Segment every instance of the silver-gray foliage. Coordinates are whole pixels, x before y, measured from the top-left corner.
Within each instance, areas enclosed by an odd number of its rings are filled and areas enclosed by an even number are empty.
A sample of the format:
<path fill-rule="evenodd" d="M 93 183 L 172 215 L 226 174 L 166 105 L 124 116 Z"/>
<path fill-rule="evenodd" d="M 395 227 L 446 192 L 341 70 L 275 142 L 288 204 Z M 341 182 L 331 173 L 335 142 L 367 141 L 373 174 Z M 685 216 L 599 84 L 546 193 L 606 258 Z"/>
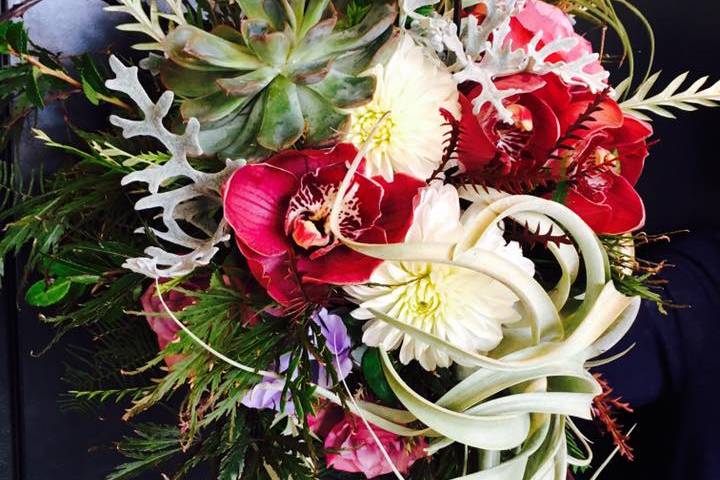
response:
<path fill-rule="evenodd" d="M 143 120 L 131 120 L 114 116 L 110 118 L 111 123 L 121 128 L 126 138 L 146 136 L 155 138 L 164 145 L 170 155 L 170 159 L 162 165 L 152 165 L 142 170 L 130 173 L 122 179 L 123 186 L 135 182 L 147 183 L 149 193 L 135 204 L 136 210 L 161 209 L 160 217 L 166 229 L 149 228 L 157 238 L 182 249 L 186 253 L 174 253 L 156 246 L 148 247 L 145 251 L 146 257 L 132 258 L 125 262 L 124 267 L 152 278 L 179 277 L 190 273 L 199 266 L 207 265 L 218 251 L 218 244 L 230 239 L 224 219 L 218 222 L 213 219 L 215 214 L 222 205 L 221 186 L 231 173 L 244 164 L 243 160 L 227 161 L 224 169 L 216 173 L 208 173 L 194 169 L 187 158 L 203 154 L 198 142 L 199 123 L 194 119 L 188 120 L 184 133 L 175 135 L 162 124 L 172 105 L 174 94 L 170 91 L 164 92 L 156 103 L 152 101 L 139 81 L 137 67 L 127 67 L 114 56 L 109 61 L 116 78 L 106 81 L 107 88 L 125 93 L 132 99 L 143 114 Z M 179 222 L 185 222 L 204 234 L 200 236 L 188 232 Z M 190 182 L 176 187 L 175 181 L 185 178 Z M 140 227 L 136 232 L 142 233 L 146 230 Z"/>

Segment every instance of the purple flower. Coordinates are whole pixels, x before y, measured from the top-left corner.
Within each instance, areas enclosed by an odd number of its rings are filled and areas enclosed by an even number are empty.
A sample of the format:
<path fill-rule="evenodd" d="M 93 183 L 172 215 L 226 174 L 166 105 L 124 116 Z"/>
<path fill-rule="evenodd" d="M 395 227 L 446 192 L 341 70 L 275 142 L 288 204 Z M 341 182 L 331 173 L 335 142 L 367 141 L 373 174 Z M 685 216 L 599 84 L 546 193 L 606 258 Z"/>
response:
<path fill-rule="evenodd" d="M 320 326 L 321 334 L 326 338 L 326 346 L 333 355 L 333 367 L 337 373 L 338 380 L 343 380 L 349 375 L 352 369 L 352 361 L 350 357 L 351 344 L 351 340 L 348 335 L 346 327 L 340 316 L 330 313 L 323 308 L 313 314 L 312 318 L 315 323 Z M 318 364 L 317 381 L 318 385 L 324 388 L 329 388 L 333 386 L 332 377 L 326 370 L 324 366 Z"/>
<path fill-rule="evenodd" d="M 350 357 L 351 341 L 341 317 L 330 313 L 324 308 L 313 313 L 312 319 L 320 328 L 322 334 L 325 339 L 325 345 L 333 355 L 333 367 L 336 372 L 338 380 L 342 380 L 350 374 L 353 365 Z M 242 404 L 250 408 L 261 409 L 272 409 L 282 413 L 295 414 L 295 409 L 291 400 L 286 400 L 284 411 L 281 412 L 281 398 L 285 383 L 284 379 L 279 379 L 265 376 L 262 381 L 248 391 L 243 399 Z M 318 385 L 324 388 L 329 388 L 333 386 L 332 377 L 324 366 L 313 360 L 315 373 L 314 380 Z M 285 372 L 289 366 L 290 354 L 284 354 L 279 359 L 274 369 L 279 373 Z"/>
<path fill-rule="evenodd" d="M 264 377 L 262 381 L 257 384 L 247 392 L 241 403 L 249 408 L 260 409 L 273 409 L 281 412 L 281 398 L 285 383 L 284 379 L 279 379 L 271 377 Z M 276 371 L 282 373 L 288 369 L 290 356 L 288 353 L 280 357 Z M 294 406 L 291 401 L 286 401 L 284 413 L 294 414 L 295 410 Z"/>

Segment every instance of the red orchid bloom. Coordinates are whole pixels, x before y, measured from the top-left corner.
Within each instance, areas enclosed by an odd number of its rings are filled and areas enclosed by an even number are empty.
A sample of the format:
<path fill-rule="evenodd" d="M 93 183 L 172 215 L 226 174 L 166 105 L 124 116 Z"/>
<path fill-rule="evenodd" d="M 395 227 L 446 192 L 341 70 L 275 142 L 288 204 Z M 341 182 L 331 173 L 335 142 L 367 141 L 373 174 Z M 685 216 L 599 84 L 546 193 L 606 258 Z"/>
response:
<path fill-rule="evenodd" d="M 368 280 L 372 272 L 382 262 L 356 252 L 341 244 L 330 230 L 329 215 L 341 182 L 347 174 L 348 164 L 357 155 L 357 150 L 349 144 L 341 144 L 328 151 L 309 150 L 281 152 L 263 163 L 248 165 L 235 172 L 225 186 L 224 197 L 225 218 L 234 230 L 237 243 L 257 280 L 279 304 L 289 307 L 299 302 L 323 303 L 329 291 L 328 286 L 360 283 Z M 417 191 L 425 183 L 406 175 L 397 175 L 392 183 L 387 183 L 381 177 L 367 178 L 361 170 L 354 175 L 352 184 L 340 214 L 340 228 L 344 236 L 361 242 L 384 243 L 401 241 L 412 221 L 412 201 Z"/>
<path fill-rule="evenodd" d="M 568 86 L 554 75 L 519 74 L 499 79 L 496 83 L 499 89 L 515 89 L 522 92 L 505 100 L 505 105 L 513 114 L 513 123 L 507 124 L 501 121 L 492 107 L 486 104 L 476 116 L 472 111 L 472 100 L 479 95 L 481 86 L 464 86 L 467 95 L 461 97 L 462 115 L 460 122 L 461 135 L 458 146 L 458 161 L 463 175 L 480 184 L 516 193 L 532 193 L 551 197 L 560 185 L 567 187 L 564 203 L 576 212 L 598 233 L 614 234 L 627 232 L 643 226 L 645 216 L 644 206 L 634 187 L 640 175 L 648 151 L 646 139 L 653 133 L 651 127 L 646 123 L 623 114 L 616 102 L 604 94 L 593 94 L 587 90 Z"/>

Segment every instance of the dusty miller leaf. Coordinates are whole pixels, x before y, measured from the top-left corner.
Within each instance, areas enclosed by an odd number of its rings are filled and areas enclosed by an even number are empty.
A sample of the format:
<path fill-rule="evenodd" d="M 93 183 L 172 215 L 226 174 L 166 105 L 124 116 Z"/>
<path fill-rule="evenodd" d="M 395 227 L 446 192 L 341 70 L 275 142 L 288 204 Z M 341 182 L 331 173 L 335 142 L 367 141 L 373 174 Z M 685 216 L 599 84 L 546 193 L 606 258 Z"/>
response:
<path fill-rule="evenodd" d="M 569 51 L 576 47 L 578 40 L 572 37 L 560 38 L 539 47 L 543 32 L 538 32 L 525 48 L 515 48 L 507 39 L 510 29 L 510 21 L 524 6 L 524 0 L 483 0 L 469 4 L 484 4 L 488 13 L 480 25 L 475 16 L 469 16 L 462 21 L 461 31 L 459 35 L 449 13 L 444 16 L 423 17 L 408 10 L 419 5 L 438 3 L 433 0 L 406 0 L 404 4 L 405 12 L 412 21 L 411 33 L 418 43 L 424 45 L 446 63 L 458 82 L 472 81 L 482 85 L 482 93 L 474 101 L 475 114 L 485 105 L 489 103 L 497 110 L 502 120 L 510 122 L 513 116 L 502 103 L 505 99 L 519 93 L 515 90 L 498 90 L 493 82 L 498 78 L 524 72 L 542 75 L 553 72 L 570 85 L 583 85 L 595 92 L 605 89 L 607 85 L 608 71 L 589 73 L 585 69 L 599 59 L 597 53 L 587 54 L 571 62 L 548 60 L 555 53 Z"/>
<path fill-rule="evenodd" d="M 110 60 L 110 65 L 117 78 L 106 81 L 108 89 L 119 91 L 129 96 L 143 113 L 144 119 L 139 121 L 110 116 L 111 123 L 121 128 L 125 137 L 149 136 L 155 138 L 164 145 L 170 155 L 170 159 L 162 165 L 150 165 L 143 170 L 131 172 L 122 179 L 123 186 L 135 182 L 142 182 L 148 185 L 149 194 L 138 201 L 135 206 L 136 210 L 161 209 L 160 217 L 165 225 L 166 230 L 150 229 L 157 238 L 191 251 L 187 253 L 173 253 L 158 247 L 148 247 L 145 251 L 147 257 L 133 258 L 126 261 L 124 267 L 152 278 L 177 277 L 189 274 L 197 267 L 207 265 L 218 250 L 217 244 L 228 240 L 227 226 L 224 220 L 218 223 L 213 220 L 213 212 L 222 205 L 221 186 L 231 173 L 244 164 L 243 160 L 234 161 L 228 160 L 224 169 L 216 173 L 208 173 L 197 170 L 189 163 L 188 157 L 199 156 L 202 152 L 198 142 L 199 122 L 192 117 L 188 122 L 184 133 L 180 135 L 172 133 L 164 126 L 163 121 L 172 106 L 174 95 L 171 91 L 164 92 L 156 104 L 151 100 L 139 81 L 137 67 L 126 67 L 114 55 Z M 202 238 L 189 234 L 178 221 L 186 222 L 205 234 Z M 172 183 L 179 178 L 189 179 L 189 184 L 177 186 Z M 137 232 L 142 233 L 141 227 Z"/>

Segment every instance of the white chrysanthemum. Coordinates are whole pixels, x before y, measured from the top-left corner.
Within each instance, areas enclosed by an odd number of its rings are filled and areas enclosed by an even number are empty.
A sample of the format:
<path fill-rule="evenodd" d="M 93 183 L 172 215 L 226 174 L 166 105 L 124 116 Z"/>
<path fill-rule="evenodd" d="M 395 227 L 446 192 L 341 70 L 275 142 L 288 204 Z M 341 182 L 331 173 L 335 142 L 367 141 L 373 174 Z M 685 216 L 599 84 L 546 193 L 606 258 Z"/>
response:
<path fill-rule="evenodd" d="M 372 101 L 364 106 L 351 110 L 351 123 L 349 140 L 359 147 L 365 144 L 378 121 L 387 114 L 371 140 L 371 147 L 366 157 L 366 167 L 369 175 L 382 175 L 387 181 L 392 181 L 394 172 L 406 173 L 421 179 L 427 179 L 439 165 L 442 158 L 444 136 L 447 127 L 439 111 L 442 107 L 457 117 L 459 113 L 457 84 L 450 74 L 442 65 L 438 65 L 426 56 L 423 49 L 415 44 L 409 35 L 403 35 L 397 48 L 387 65 L 377 65 L 368 72 L 377 78 L 377 87 Z"/>
<path fill-rule="evenodd" d="M 365 320 L 363 342 L 368 345 L 390 350 L 400 347 L 400 359 L 405 365 L 415 358 L 427 370 L 449 366 L 457 359 L 375 318 L 369 310 L 374 309 L 428 332 L 451 343 L 463 350 L 478 353 L 490 352 L 503 338 L 502 325 L 521 319 L 516 307 L 518 299 L 507 287 L 485 275 L 454 266 L 415 262 L 385 262 L 375 270 L 367 285 L 345 286 L 345 290 L 360 307 L 351 313 L 356 318 Z M 422 191 L 415 213 L 413 224 L 406 237 L 406 242 L 457 242 L 463 237 L 463 230 L 458 193 L 454 187 L 437 182 Z M 531 277 L 534 273 L 534 264 L 522 255 L 522 250 L 516 241 L 506 245 L 498 229 L 497 235 L 484 238 L 476 247 L 493 251 L 516 264 Z"/>

